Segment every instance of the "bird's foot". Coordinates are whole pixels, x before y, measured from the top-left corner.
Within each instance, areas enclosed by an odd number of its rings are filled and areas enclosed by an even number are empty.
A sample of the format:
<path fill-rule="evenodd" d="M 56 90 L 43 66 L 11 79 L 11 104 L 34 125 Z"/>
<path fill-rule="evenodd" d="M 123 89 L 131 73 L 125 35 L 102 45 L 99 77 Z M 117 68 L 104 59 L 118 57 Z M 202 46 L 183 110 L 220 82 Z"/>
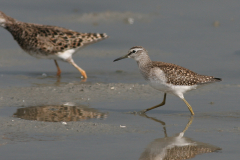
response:
<path fill-rule="evenodd" d="M 88 80 L 86 78 L 82 78 L 81 81 L 82 82 L 86 82 Z"/>
<path fill-rule="evenodd" d="M 145 115 L 147 111 L 148 110 L 143 110 L 138 112 L 139 115 L 143 115 L 144 114 Z"/>

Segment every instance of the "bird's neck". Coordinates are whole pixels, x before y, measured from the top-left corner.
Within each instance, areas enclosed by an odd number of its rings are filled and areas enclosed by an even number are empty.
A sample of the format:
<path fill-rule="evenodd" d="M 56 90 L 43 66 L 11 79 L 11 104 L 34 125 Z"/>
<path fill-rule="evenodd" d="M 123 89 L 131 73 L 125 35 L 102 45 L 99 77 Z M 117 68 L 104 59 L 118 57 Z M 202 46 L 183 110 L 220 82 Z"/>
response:
<path fill-rule="evenodd" d="M 152 67 L 152 62 L 148 55 L 147 55 L 143 57 L 138 60 L 136 60 L 139 67 L 139 69 L 141 73 L 146 80 L 148 79 L 148 74 L 150 74 L 150 69 L 152 68 L 151 65 Z"/>
<path fill-rule="evenodd" d="M 9 31 L 11 33 L 15 40 L 18 40 L 22 38 L 23 31 L 23 27 L 21 26 L 22 22 L 16 21 L 14 18 L 11 22 L 7 23 L 6 24 L 5 29 Z"/>
<path fill-rule="evenodd" d="M 136 59 L 134 60 L 136 60 L 139 67 L 140 68 L 145 68 L 145 66 L 153 65 L 152 64 L 152 62 L 149 56 L 147 55 L 142 55 L 140 56 Z"/>

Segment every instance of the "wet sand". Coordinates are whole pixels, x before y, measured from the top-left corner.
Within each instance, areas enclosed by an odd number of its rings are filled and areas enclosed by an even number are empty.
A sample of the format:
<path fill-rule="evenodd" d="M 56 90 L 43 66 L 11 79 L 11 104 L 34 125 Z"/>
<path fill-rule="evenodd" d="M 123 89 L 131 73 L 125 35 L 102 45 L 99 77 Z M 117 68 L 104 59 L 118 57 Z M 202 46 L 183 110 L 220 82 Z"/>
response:
<path fill-rule="evenodd" d="M 91 158 L 95 158 L 103 153 L 108 153 L 108 155 L 103 157 L 114 158 L 117 153 L 118 158 L 137 157 L 141 159 L 146 159 L 156 154 L 162 155 L 165 151 L 165 147 L 175 144 L 174 140 L 181 137 L 182 141 L 186 141 L 189 145 L 184 148 L 173 148 L 165 152 L 173 155 L 181 150 L 183 155 L 197 158 L 200 153 L 200 160 L 205 154 L 203 153 L 216 152 L 213 157 L 207 154 L 207 158 L 222 158 L 222 154 L 226 151 L 231 151 L 233 146 L 237 147 L 234 142 L 240 132 L 238 125 L 240 112 L 236 111 L 232 112 L 220 107 L 218 101 L 219 97 L 209 99 L 214 94 L 211 90 L 205 89 L 185 95 L 191 103 L 196 114 L 189 125 L 190 118 L 190 114 L 184 103 L 178 98 L 174 96 L 168 96 L 166 105 L 154 111 L 150 111 L 146 116 L 128 113 L 137 112 L 158 103 L 162 98 L 163 94 L 153 89 L 148 84 L 126 84 L 116 83 L 104 84 L 100 83 L 90 84 L 74 84 L 71 83 L 59 86 L 10 87 L 0 90 L 1 119 L 1 144 L 5 146 L 3 149 L 6 153 L 1 156 L 13 158 L 20 153 L 11 154 L 5 150 L 9 148 L 23 152 L 26 152 L 22 149 L 19 149 L 19 144 L 24 143 L 30 152 L 40 151 L 46 153 L 50 152 L 37 147 L 39 143 L 44 142 L 43 146 L 54 147 L 46 158 L 53 158 L 59 151 L 65 153 L 69 150 L 69 146 L 74 146 L 71 156 L 67 154 L 61 155 L 64 157 L 75 157 L 88 148 L 100 152 L 93 154 L 83 154 L 86 159 Z M 233 90 L 234 86 L 215 85 L 224 92 L 219 94 L 223 96 L 225 90 Z M 38 155 L 38 154 L 27 153 L 22 159 Z M 128 148 L 133 148 L 133 152 L 129 153 Z M 181 133 L 182 131 L 186 132 L 186 137 Z M 199 106 L 202 102 L 206 106 Z M 114 151 L 110 155 L 109 150 Z M 159 150 L 155 153 L 151 151 Z M 200 98 L 195 99 L 196 95 Z M 126 154 L 127 152 L 128 156 L 122 156 Z M 169 139 L 163 138 L 167 136 Z"/>

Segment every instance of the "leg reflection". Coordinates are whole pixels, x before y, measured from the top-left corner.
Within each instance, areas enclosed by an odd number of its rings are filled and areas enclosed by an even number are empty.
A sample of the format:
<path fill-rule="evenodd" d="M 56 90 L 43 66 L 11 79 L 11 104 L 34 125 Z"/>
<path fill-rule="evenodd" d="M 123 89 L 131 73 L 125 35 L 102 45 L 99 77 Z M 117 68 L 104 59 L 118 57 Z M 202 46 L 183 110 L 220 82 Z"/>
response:
<path fill-rule="evenodd" d="M 193 121 L 193 116 L 190 117 L 188 122 L 182 132 L 179 133 L 174 136 L 170 137 L 167 136 L 166 125 L 165 127 L 165 122 L 162 121 L 152 117 L 148 116 L 144 114 L 140 116 L 142 116 L 152 120 L 159 123 L 163 126 L 165 137 L 156 139 L 152 142 L 146 147 L 145 151 L 143 151 L 139 159 L 139 160 L 160 159 L 189 159 L 194 157 L 197 155 L 217 151 L 222 149 L 218 147 L 210 144 L 199 142 L 196 141 L 190 138 L 184 137 L 184 133 L 188 130 Z"/>

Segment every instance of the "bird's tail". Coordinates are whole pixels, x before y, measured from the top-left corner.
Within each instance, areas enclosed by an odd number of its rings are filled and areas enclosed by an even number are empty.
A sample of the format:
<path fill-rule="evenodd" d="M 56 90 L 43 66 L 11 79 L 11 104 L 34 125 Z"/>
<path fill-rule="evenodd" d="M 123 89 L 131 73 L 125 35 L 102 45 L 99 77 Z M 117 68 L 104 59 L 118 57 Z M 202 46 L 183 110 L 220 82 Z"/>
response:
<path fill-rule="evenodd" d="M 213 81 L 218 82 L 222 81 L 222 79 L 220 78 L 213 78 Z"/>
<path fill-rule="evenodd" d="M 200 85 L 211 83 L 223 81 L 222 80 L 221 78 L 216 78 L 212 76 L 203 76 L 201 81 L 198 82 L 199 86 Z"/>
<path fill-rule="evenodd" d="M 85 39 L 83 39 L 83 42 L 88 43 L 93 43 L 104 39 L 108 38 L 107 34 L 105 33 L 87 33 L 83 34 L 80 36 L 85 37 Z"/>

